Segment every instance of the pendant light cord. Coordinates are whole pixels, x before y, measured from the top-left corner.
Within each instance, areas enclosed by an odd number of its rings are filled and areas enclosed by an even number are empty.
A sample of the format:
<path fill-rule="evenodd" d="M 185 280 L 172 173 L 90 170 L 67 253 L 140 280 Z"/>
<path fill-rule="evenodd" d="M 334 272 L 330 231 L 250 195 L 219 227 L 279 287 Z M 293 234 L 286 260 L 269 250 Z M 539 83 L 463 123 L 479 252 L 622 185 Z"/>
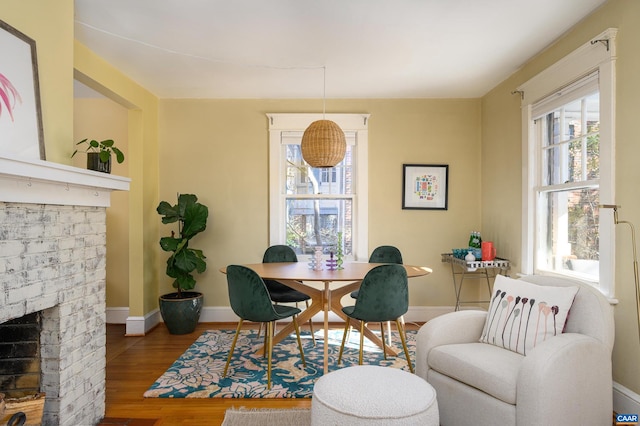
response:
<path fill-rule="evenodd" d="M 323 72 L 323 120 L 325 119 L 326 101 L 326 66 L 322 66 Z"/>

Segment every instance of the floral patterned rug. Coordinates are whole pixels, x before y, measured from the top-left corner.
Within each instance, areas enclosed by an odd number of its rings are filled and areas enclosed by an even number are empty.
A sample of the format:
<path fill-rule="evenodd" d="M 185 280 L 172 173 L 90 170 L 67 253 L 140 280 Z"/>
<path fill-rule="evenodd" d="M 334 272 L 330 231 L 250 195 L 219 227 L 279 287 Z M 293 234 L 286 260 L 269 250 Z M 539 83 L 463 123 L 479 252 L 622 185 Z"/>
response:
<path fill-rule="evenodd" d="M 226 378 L 222 375 L 235 330 L 210 330 L 204 332 L 187 350 L 143 395 L 148 398 L 311 398 L 314 383 L 323 373 L 323 330 L 316 332 L 316 343 L 314 347 L 310 334 L 301 333 L 307 368 L 302 366 L 295 335 L 291 335 L 274 346 L 272 362 L 272 388 L 267 390 L 267 361 L 259 349 L 264 341 L 263 336 L 258 337 L 256 330 L 244 330 L 240 333 Z M 359 333 L 355 330 L 351 331 L 340 366 L 337 362 L 343 331 L 337 329 L 329 331 L 329 371 L 358 364 Z M 401 354 L 384 360 L 381 349 L 374 345 L 365 338 L 364 364 L 387 366 L 409 370 L 398 334 L 395 330 L 392 337 L 393 347 Z M 407 342 L 411 356 L 415 353 L 415 331 L 408 331 Z"/>

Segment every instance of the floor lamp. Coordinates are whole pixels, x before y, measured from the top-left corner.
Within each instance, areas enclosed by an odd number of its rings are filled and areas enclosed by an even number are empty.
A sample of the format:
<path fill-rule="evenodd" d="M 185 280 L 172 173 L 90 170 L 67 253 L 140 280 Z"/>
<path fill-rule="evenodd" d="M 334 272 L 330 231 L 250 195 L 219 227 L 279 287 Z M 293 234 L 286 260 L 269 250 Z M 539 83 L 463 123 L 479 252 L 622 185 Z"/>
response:
<path fill-rule="evenodd" d="M 614 223 L 615 225 L 622 224 L 626 224 L 630 226 L 631 232 L 633 255 L 634 281 L 635 280 L 636 305 L 638 326 L 639 339 L 640 341 L 640 288 L 638 270 L 638 266 L 636 246 L 635 231 L 634 225 L 628 221 L 622 221 L 618 219 L 618 214 L 617 209 L 622 206 L 605 204 L 599 206 L 600 208 L 613 209 Z"/>

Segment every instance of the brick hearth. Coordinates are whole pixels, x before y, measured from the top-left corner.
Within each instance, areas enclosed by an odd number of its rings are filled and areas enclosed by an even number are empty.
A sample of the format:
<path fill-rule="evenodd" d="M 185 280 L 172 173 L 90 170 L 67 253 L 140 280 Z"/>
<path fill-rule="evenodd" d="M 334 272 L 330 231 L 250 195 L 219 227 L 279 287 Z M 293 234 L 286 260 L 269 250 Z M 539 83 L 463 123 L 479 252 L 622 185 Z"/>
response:
<path fill-rule="evenodd" d="M 43 425 L 96 425 L 105 413 L 105 345 L 106 211 L 111 190 L 129 188 L 129 179 L 109 176 L 45 162 L 0 158 L 0 239 L 0 324 L 39 311 L 41 316 L 40 353 L 41 375 L 40 391 L 46 393 L 45 411 Z"/>

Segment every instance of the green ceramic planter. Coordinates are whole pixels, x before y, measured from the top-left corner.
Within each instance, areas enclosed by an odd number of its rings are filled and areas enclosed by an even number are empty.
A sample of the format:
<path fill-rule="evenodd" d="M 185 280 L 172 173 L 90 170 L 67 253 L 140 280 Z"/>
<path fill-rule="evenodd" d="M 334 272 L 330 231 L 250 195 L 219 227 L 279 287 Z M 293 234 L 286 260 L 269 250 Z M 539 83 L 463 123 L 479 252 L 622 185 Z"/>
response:
<path fill-rule="evenodd" d="M 199 320 L 203 304 L 203 295 L 198 292 L 182 292 L 183 298 L 179 300 L 178 293 L 171 293 L 160 296 L 159 301 L 159 305 L 162 318 L 171 334 L 187 334 L 194 331 Z"/>

